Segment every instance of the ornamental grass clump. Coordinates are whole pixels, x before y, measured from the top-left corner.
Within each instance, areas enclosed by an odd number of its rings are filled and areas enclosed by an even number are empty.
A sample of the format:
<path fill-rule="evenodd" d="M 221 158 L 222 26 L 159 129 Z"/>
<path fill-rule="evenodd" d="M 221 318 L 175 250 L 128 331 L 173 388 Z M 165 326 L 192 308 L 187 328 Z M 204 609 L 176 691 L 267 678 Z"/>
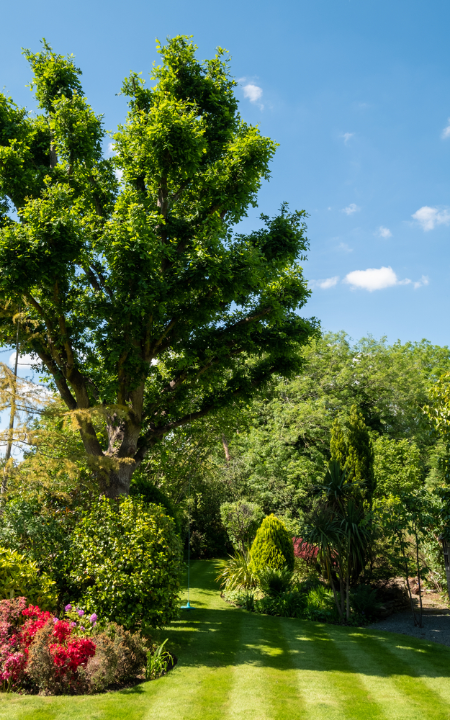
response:
<path fill-rule="evenodd" d="M 283 522 L 272 514 L 264 518 L 264 519 L 257 532 L 251 548 L 250 554 L 251 558 L 249 566 L 251 572 L 257 576 L 268 568 L 279 570 L 286 568 L 292 572 L 294 569 L 294 552 L 292 540 Z"/>
<path fill-rule="evenodd" d="M 222 564 L 221 570 L 219 574 L 216 578 L 225 592 L 230 592 L 242 590 L 248 590 L 256 587 L 257 583 L 257 579 L 250 569 L 250 554 L 248 550 L 241 552 L 237 550 L 233 556 L 230 556 L 229 560 Z"/>

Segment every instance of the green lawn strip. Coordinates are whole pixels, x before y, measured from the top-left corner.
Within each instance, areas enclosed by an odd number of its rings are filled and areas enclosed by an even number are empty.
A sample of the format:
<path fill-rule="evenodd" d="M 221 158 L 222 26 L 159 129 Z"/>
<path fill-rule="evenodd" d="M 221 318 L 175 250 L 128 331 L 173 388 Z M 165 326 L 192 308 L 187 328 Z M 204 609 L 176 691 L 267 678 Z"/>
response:
<path fill-rule="evenodd" d="M 389 642 L 389 652 L 394 656 L 414 666 L 414 674 L 419 680 L 421 684 L 426 686 L 428 690 L 440 699 L 441 708 L 450 707 L 450 659 L 448 649 L 435 643 L 427 643 L 423 641 L 414 641 L 411 637 L 395 634 L 395 642 Z"/>
<path fill-rule="evenodd" d="M 382 712 L 382 716 L 388 720 L 394 720 L 406 718 L 412 707 L 409 693 L 403 692 L 394 678 L 389 676 L 384 667 L 383 658 L 378 650 L 368 646 L 365 641 L 366 635 L 362 632 L 347 632 L 347 638 L 342 636 L 342 630 L 338 628 L 330 630 L 330 635 L 337 633 L 335 639 L 339 644 L 342 651 L 346 656 L 349 664 L 356 676 L 366 689 L 368 697 L 377 704 Z"/>
<path fill-rule="evenodd" d="M 241 629 L 241 642 L 234 669 L 234 680 L 230 700 L 230 708 L 226 719 L 245 718 L 259 720 L 289 720 L 303 716 L 302 702 L 298 692 L 296 672 L 286 639 L 284 637 L 280 619 L 241 612 L 243 619 Z"/>
<path fill-rule="evenodd" d="M 290 626 L 286 620 L 285 632 L 289 633 L 291 649 L 295 658 L 299 688 L 308 706 L 307 716 L 313 718 L 356 718 L 369 717 L 375 720 L 384 720 L 385 716 L 372 693 L 369 693 L 366 685 L 354 670 L 342 648 L 342 643 L 347 642 L 347 629 L 336 636 L 332 631 L 334 627 L 318 623 L 296 621 L 292 621 Z"/>
<path fill-rule="evenodd" d="M 364 672 L 364 655 L 371 658 L 371 664 L 376 676 L 384 678 L 386 685 L 394 686 L 397 692 L 404 696 L 404 709 L 410 714 L 416 714 L 424 718 L 448 718 L 450 714 L 441 696 L 425 682 L 421 676 L 424 670 L 429 673 L 433 674 L 432 665 L 428 664 L 426 654 L 423 647 L 424 643 L 402 635 L 387 633 L 380 634 L 361 632 L 359 636 L 360 646 L 359 669 Z M 447 663 L 450 668 L 450 653 L 446 648 Z M 445 678 L 441 676 L 441 684 L 445 683 Z M 449 678 L 448 669 L 444 677 Z M 396 717 L 405 717 L 399 713 Z"/>
<path fill-rule="evenodd" d="M 182 613 L 179 620 L 157 634 L 159 641 L 169 637 L 169 645 L 178 658 L 178 665 L 164 678 L 118 692 L 88 697 L 45 697 L 9 695 L 0 695 L 0 720 L 174 720 L 277 720 L 344 720 L 403 720 L 412 716 L 433 720 L 450 718 L 450 652 L 448 648 L 401 636 L 246 613 L 223 602 L 214 581 L 216 567 L 212 562 L 202 561 L 193 564 L 191 602 L 197 610 Z"/>

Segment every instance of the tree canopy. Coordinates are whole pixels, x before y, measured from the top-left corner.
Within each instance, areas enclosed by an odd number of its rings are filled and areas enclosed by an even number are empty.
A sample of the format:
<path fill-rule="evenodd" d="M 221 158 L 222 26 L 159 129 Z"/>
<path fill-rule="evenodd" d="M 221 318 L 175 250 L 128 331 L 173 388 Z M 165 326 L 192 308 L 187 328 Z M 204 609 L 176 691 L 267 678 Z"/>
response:
<path fill-rule="evenodd" d="M 315 321 L 302 319 L 298 313 L 309 295 L 299 264 L 308 246 L 304 211 L 291 211 L 283 204 L 277 217 L 261 216 L 262 227 L 246 235 L 232 231 L 255 202 L 262 181 L 269 178 L 269 165 L 277 145 L 240 117 L 225 51 L 219 47 L 215 58 L 199 63 L 192 39 L 180 36 L 157 48 L 163 62 L 152 70 L 150 87 L 133 71 L 121 87 L 130 104 L 126 121 L 112 134 L 115 156 L 105 159 L 102 148 L 105 137 L 102 117 L 94 112 L 85 97 L 73 56 L 58 55 L 44 40 L 41 53 L 24 52 L 33 72 L 31 84 L 40 112 L 32 115 L 3 94 L 0 100 L 0 345 L 13 344 L 18 322 L 21 353 L 31 353 L 75 418 L 92 469 L 104 492 L 112 496 L 128 492 L 132 475 L 152 446 L 169 432 L 241 398 L 248 398 L 274 374 L 288 375 L 302 366 L 298 348 L 315 333 Z"/>

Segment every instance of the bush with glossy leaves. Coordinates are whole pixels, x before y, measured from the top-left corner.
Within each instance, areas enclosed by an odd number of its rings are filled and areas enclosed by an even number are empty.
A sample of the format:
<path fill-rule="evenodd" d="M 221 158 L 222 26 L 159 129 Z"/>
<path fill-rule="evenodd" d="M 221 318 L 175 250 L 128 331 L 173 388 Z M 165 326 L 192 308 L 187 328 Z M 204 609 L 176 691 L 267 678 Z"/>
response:
<path fill-rule="evenodd" d="M 166 514 L 161 506 L 147 503 L 140 497 L 124 497 L 114 500 L 100 498 L 83 517 L 76 527 L 73 536 L 73 560 L 72 579 L 80 585 L 82 597 L 80 601 L 87 613 L 96 612 L 106 619 L 118 623 L 128 629 L 165 626 L 178 615 L 180 579 L 182 564 L 182 550 L 174 520 Z"/>

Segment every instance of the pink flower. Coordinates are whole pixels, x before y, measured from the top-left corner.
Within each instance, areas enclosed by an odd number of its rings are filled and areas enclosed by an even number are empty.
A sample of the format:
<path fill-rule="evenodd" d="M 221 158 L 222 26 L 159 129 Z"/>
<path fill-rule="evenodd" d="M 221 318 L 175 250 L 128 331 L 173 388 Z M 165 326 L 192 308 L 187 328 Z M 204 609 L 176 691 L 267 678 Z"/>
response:
<path fill-rule="evenodd" d="M 84 615 L 84 610 L 80 609 L 77 612 L 80 618 Z"/>
<path fill-rule="evenodd" d="M 93 624 L 95 624 L 97 620 L 97 615 L 98 614 L 94 613 L 90 616 L 90 622 Z"/>

